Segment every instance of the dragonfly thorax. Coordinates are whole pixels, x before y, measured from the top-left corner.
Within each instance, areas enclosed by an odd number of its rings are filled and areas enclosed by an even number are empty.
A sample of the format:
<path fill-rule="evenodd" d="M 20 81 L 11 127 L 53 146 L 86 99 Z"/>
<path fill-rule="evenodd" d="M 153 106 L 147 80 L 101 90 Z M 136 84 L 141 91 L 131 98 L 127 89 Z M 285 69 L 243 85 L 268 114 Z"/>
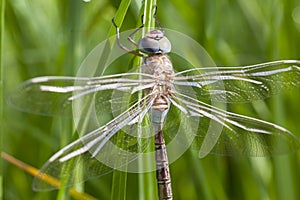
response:
<path fill-rule="evenodd" d="M 173 84 L 174 78 L 174 72 L 173 68 L 172 63 L 168 56 L 163 54 L 154 54 L 144 58 L 144 63 L 142 66 L 142 72 L 148 74 L 153 75 L 153 79 L 155 80 L 155 85 L 152 89 L 152 93 L 153 93 L 155 97 L 154 98 L 156 99 L 154 105 L 156 104 L 160 104 L 160 108 L 164 110 L 166 110 L 170 103 L 168 102 L 164 102 L 162 103 L 162 101 L 166 101 L 169 95 L 173 95 L 171 93 L 171 89 Z M 168 105 L 167 107 L 162 106 L 161 104 L 163 104 Z"/>
<path fill-rule="evenodd" d="M 168 56 L 166 55 L 160 54 L 156 54 L 144 58 L 142 68 L 143 72 L 149 74 L 157 76 L 159 76 L 164 73 L 167 74 L 173 75 L 174 73 L 172 63 Z"/>
<path fill-rule="evenodd" d="M 171 44 L 169 40 L 164 35 L 163 31 L 155 29 L 156 30 L 149 31 L 146 35 L 146 36 L 142 38 L 142 39 L 139 43 L 139 50 L 147 54 L 162 54 L 169 53 L 171 50 Z"/>

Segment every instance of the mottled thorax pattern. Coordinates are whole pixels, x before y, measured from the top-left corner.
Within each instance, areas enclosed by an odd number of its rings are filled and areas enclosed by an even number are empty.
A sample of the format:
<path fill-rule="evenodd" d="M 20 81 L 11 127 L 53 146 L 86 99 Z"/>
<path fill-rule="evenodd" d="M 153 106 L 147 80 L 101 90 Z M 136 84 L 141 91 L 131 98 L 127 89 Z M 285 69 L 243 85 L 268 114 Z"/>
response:
<path fill-rule="evenodd" d="M 144 58 L 144 63 L 142 67 L 143 73 L 151 74 L 157 76 L 158 76 L 164 73 L 172 74 L 173 76 L 173 69 L 171 61 L 167 55 L 161 54 L 157 54 Z"/>

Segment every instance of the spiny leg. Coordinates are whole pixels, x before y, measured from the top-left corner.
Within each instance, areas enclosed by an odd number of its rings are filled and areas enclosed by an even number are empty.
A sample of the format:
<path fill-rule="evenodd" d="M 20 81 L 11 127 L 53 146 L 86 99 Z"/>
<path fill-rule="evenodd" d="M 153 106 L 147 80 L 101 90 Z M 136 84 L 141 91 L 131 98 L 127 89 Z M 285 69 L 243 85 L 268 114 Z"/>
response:
<path fill-rule="evenodd" d="M 142 54 L 135 50 L 132 50 L 124 46 L 120 41 L 120 33 L 119 28 L 116 24 L 114 20 L 114 19 L 113 17 L 112 22 L 116 29 L 117 37 L 117 42 L 119 47 L 124 50 L 128 52 L 129 53 L 142 57 L 143 57 L 143 54 Z M 138 30 L 142 27 L 138 28 L 138 29 L 133 32 L 133 33 L 137 32 L 137 30 Z M 131 33 L 130 35 L 132 35 Z M 135 42 L 134 43 L 135 45 Z"/>
<path fill-rule="evenodd" d="M 137 32 L 144 27 L 143 16 L 143 14 L 141 18 L 142 23 L 143 24 L 139 27 L 129 35 L 127 39 L 137 47 L 138 47 L 138 43 L 135 42 L 132 38 L 133 35 Z"/>

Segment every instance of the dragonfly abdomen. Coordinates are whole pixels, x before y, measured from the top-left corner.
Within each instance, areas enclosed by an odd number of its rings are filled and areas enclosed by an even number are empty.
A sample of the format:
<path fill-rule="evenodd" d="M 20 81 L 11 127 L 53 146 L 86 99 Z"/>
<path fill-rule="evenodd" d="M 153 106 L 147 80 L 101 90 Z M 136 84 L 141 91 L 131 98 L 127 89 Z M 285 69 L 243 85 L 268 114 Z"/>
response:
<path fill-rule="evenodd" d="M 155 144 L 156 164 L 156 174 L 158 187 L 159 193 L 159 198 L 162 199 L 168 200 L 172 199 L 172 193 L 171 180 L 170 176 L 168 160 L 164 138 L 161 130 L 156 133 L 155 138 Z"/>
<path fill-rule="evenodd" d="M 172 199 L 172 195 L 171 180 L 169 171 L 169 167 L 167 154 L 165 142 L 162 132 L 162 129 L 165 118 L 169 110 L 170 103 L 167 97 L 163 96 L 158 96 L 154 101 L 151 110 L 151 118 L 155 133 L 155 144 L 156 166 L 156 175 L 158 187 L 159 195 L 159 199 L 163 199 L 168 200 Z"/>

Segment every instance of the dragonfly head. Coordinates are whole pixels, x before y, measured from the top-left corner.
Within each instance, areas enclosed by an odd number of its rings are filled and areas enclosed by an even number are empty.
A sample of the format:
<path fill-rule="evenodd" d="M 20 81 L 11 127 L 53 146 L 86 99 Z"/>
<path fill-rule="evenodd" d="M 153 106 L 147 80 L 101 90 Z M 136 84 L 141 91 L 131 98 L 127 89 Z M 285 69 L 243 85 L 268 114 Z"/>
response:
<path fill-rule="evenodd" d="M 165 36 L 163 31 L 156 29 L 155 30 L 149 31 L 146 35 L 139 43 L 139 50 L 147 54 L 162 54 L 169 53 L 171 50 L 171 44 L 169 40 Z"/>

